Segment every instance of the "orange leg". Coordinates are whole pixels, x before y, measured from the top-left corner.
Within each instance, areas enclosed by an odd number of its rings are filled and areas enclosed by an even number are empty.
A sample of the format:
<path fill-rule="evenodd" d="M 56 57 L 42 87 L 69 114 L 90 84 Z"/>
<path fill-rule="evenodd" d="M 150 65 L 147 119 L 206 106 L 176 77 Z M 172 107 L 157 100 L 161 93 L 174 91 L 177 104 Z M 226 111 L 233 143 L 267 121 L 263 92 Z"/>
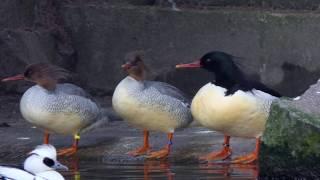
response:
<path fill-rule="evenodd" d="M 170 151 L 172 143 L 173 133 L 168 133 L 168 143 L 166 147 L 159 151 L 152 152 L 147 158 L 150 159 L 167 159 L 169 154 L 170 154 Z"/>
<path fill-rule="evenodd" d="M 145 130 L 143 131 L 144 137 L 144 145 L 141 147 L 135 150 L 128 152 L 129 155 L 133 156 L 137 156 L 142 155 L 148 153 L 150 149 L 149 140 L 149 131 Z"/>
<path fill-rule="evenodd" d="M 74 177 L 74 180 L 80 180 L 79 164 L 79 159 L 76 155 L 75 157 L 71 158 L 71 167 L 73 167 L 69 170 L 73 173 Z"/>
<path fill-rule="evenodd" d="M 232 162 L 232 163 L 247 164 L 252 163 L 258 160 L 258 157 L 260 149 L 260 138 L 257 138 L 256 141 L 256 145 L 255 149 L 252 153 L 242 156 L 236 157 Z"/>
<path fill-rule="evenodd" d="M 213 152 L 204 156 L 202 156 L 198 159 L 202 160 L 211 161 L 224 160 L 231 156 L 232 153 L 229 142 L 230 140 L 230 136 L 226 136 L 225 134 L 224 139 L 224 141 L 222 150 L 221 150 L 217 152 Z"/>
<path fill-rule="evenodd" d="M 72 146 L 68 148 L 65 148 L 58 150 L 58 155 L 63 155 L 68 156 L 72 155 L 76 153 L 78 149 L 78 145 L 80 138 L 80 136 L 79 135 L 75 135 L 74 138 L 74 142 Z"/>
<path fill-rule="evenodd" d="M 44 134 L 44 144 L 49 144 L 49 137 L 50 135 L 48 131 L 45 131 Z"/>

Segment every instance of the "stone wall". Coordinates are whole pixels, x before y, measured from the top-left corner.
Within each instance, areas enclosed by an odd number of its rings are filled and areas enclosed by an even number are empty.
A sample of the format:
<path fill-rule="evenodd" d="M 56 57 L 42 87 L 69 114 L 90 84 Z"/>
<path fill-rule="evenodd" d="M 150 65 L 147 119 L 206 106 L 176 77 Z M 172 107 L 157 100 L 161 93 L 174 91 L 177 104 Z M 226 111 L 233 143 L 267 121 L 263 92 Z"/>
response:
<path fill-rule="evenodd" d="M 86 0 L 86 3 L 94 3 L 114 5 L 120 5 L 118 4 L 127 5 L 136 5 L 149 6 L 166 7 L 170 7 L 174 3 L 180 8 L 204 9 L 210 9 L 222 7 L 240 7 L 249 8 L 272 9 L 278 9 L 301 10 L 318 10 L 320 3 L 318 0 Z M 73 0 L 73 2 L 85 2 L 82 0 Z"/>
<path fill-rule="evenodd" d="M 0 7 L 0 78 L 18 73 L 21 73 L 26 65 L 35 62 L 46 62 L 56 64 L 71 70 L 75 63 L 74 50 L 71 44 L 71 40 L 64 30 L 63 21 L 58 13 L 59 5 L 61 5 L 54 0 L 43 0 L 39 1 L 35 0 L 27 0 L 23 1 L 17 0 L 2 0 Z M 19 83 L 11 82 L 13 83 L 0 83 L 0 90 L 10 92 L 22 92 L 31 85 L 23 82 Z"/>
<path fill-rule="evenodd" d="M 174 0 L 174 1 L 178 7 L 183 8 L 210 9 L 220 7 L 244 7 L 248 8 L 279 9 L 283 9 L 306 10 L 315 10 L 319 9 L 320 2 L 317 0 Z M 173 5 L 167 1 L 169 0 L 149 0 L 149 5 L 151 1 L 154 2 L 154 5 L 167 6 L 167 7 Z"/>
<path fill-rule="evenodd" d="M 214 78 L 210 74 L 201 70 L 174 70 L 174 64 L 191 61 L 212 50 L 221 50 L 242 58 L 240 62 L 244 71 L 254 76 L 287 96 L 295 96 L 300 94 L 318 79 L 320 72 L 319 50 L 320 44 L 320 22 L 320 17 L 317 11 L 306 12 L 302 11 L 285 12 L 281 11 L 256 10 L 248 8 L 222 8 L 209 10 L 184 8 L 180 11 L 173 11 L 160 3 L 166 2 L 142 0 L 137 1 L 123 0 L 119 1 L 109 0 L 95 0 L 85 1 L 77 0 L 67 1 L 45 0 L 41 1 L 27 0 L 29 1 L 5 0 L 0 7 L 0 76 L 2 77 L 20 72 L 26 64 L 42 61 L 57 64 L 70 70 L 77 77 L 73 80 L 96 95 L 111 95 L 115 86 L 125 75 L 120 68 L 126 53 L 133 50 L 145 50 L 147 64 L 150 68 L 149 78 L 168 82 L 177 86 L 190 94 L 194 94 L 202 85 Z M 21 92 L 26 88 L 16 83 L 0 83 L 0 89 L 12 92 Z M 232 1 L 206 1 L 207 3 L 223 2 L 227 3 Z M 316 3 L 316 1 L 297 1 L 296 2 L 305 2 Z"/>
<path fill-rule="evenodd" d="M 93 88 L 106 90 L 111 92 L 115 86 L 124 75 L 119 73 L 124 54 L 135 49 L 141 49 L 146 51 L 146 60 L 153 74 L 152 78 L 164 80 L 174 84 L 188 92 L 193 93 L 202 85 L 212 79 L 207 73 L 200 71 L 175 71 L 174 64 L 182 62 L 188 62 L 198 58 L 205 53 L 212 50 L 221 50 L 243 58 L 243 66 L 248 73 L 257 75 L 265 83 L 272 86 L 286 95 L 293 96 L 300 94 L 318 79 L 320 63 L 318 59 L 320 55 L 318 50 L 320 43 L 319 38 L 320 34 L 317 30 L 320 26 L 318 22 L 320 18 L 316 13 L 276 13 L 265 11 L 223 10 L 201 11 L 185 10 L 178 12 L 167 9 L 162 9 L 143 7 L 120 7 L 82 4 L 65 6 L 62 10 L 67 30 L 73 39 L 73 46 L 77 52 L 78 61 L 76 71 L 85 77 L 85 84 Z"/>

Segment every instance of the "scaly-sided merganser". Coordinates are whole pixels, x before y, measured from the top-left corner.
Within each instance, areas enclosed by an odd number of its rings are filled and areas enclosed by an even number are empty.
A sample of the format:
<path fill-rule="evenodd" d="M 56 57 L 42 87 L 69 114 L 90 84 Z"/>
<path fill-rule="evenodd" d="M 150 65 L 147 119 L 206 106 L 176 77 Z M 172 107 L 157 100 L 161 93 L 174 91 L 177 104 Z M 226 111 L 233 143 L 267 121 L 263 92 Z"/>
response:
<path fill-rule="evenodd" d="M 223 149 L 218 152 L 214 152 L 199 159 L 210 160 L 223 160 L 227 158 L 231 155 L 231 150 L 229 147 L 230 136 L 250 138 L 256 138 L 256 148 L 254 152 L 248 155 L 235 158 L 232 162 L 235 163 L 250 163 L 257 160 L 259 152 L 260 138 L 265 128 L 265 124 L 268 117 L 271 103 L 274 100 L 281 96 L 279 93 L 271 89 L 259 82 L 251 80 L 246 76 L 234 62 L 233 56 L 223 52 L 214 51 L 206 54 L 198 61 L 188 64 L 184 64 L 176 65 L 176 68 L 194 68 L 201 67 L 215 74 L 215 83 L 208 83 L 199 90 L 192 101 L 191 110 L 194 118 L 204 126 L 214 130 L 225 134 L 224 145 Z"/>
<path fill-rule="evenodd" d="M 0 166 L 0 179 L 7 180 L 64 180 L 64 177 L 59 173 L 54 170 L 61 169 L 68 170 L 68 168 L 57 161 L 57 155 L 56 150 L 53 146 L 48 144 L 38 146 L 32 151 L 27 155 L 29 155 L 25 161 L 23 169 L 16 168 L 4 166 Z"/>
<path fill-rule="evenodd" d="M 189 101 L 180 90 L 168 84 L 162 82 L 150 81 L 145 81 L 145 66 L 142 60 L 141 54 L 138 52 L 130 54 L 127 58 L 128 62 L 122 66 L 129 75 L 118 84 L 113 95 L 112 101 L 114 110 L 124 119 L 133 125 L 144 130 L 144 145 L 140 148 L 134 151 L 129 152 L 130 155 L 136 156 L 148 153 L 150 149 L 148 138 L 149 134 L 149 131 L 158 131 L 168 133 L 168 143 L 166 147 L 159 151 L 151 153 L 147 158 L 156 159 L 162 159 L 167 158 L 170 152 L 170 148 L 172 143 L 173 134 L 176 129 L 185 127 L 192 121 L 192 117 L 189 106 Z"/>
<path fill-rule="evenodd" d="M 58 84 L 59 80 L 67 78 L 68 74 L 67 71 L 59 67 L 53 65 L 42 63 L 28 65 L 24 73 L 15 76 L 3 79 L 2 81 L 23 80 L 34 82 L 38 84 L 28 89 L 23 95 L 20 102 L 20 110 L 24 118 L 29 122 L 45 130 L 44 144 L 49 144 L 49 133 L 68 134 L 73 134 L 75 139 L 72 147 L 63 149 L 59 151 L 58 155 L 70 155 L 76 153 L 78 146 L 78 142 L 80 138 L 79 133 L 83 132 L 100 123 L 103 121 L 108 120 L 102 114 L 96 103 L 91 100 L 82 88 L 68 83 Z"/>

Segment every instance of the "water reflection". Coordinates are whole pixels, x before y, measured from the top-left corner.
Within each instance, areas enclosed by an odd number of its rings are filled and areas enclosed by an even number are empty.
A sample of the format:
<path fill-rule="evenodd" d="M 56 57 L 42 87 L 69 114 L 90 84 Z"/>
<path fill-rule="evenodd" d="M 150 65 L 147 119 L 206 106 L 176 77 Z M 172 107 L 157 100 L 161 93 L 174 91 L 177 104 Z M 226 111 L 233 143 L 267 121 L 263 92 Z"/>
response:
<path fill-rule="evenodd" d="M 156 173 L 160 173 L 164 174 L 167 178 L 169 180 L 173 180 L 174 174 L 174 172 L 173 174 L 170 167 L 170 163 L 167 161 L 145 161 L 144 164 L 144 180 L 147 180 L 152 179 L 153 175 Z"/>
<path fill-rule="evenodd" d="M 245 165 L 225 163 L 211 163 L 199 164 L 195 163 L 187 164 L 175 163 L 168 161 L 145 161 L 142 163 L 106 163 L 95 161 L 83 161 L 76 157 L 72 157 L 72 158 L 64 160 L 70 170 L 62 173 L 68 180 L 103 179 L 141 179 L 145 180 L 156 179 L 165 179 L 169 180 L 180 179 L 231 179 L 235 178 L 250 179 L 257 179 L 259 175 L 259 166 L 255 164 Z"/>
<path fill-rule="evenodd" d="M 68 179 L 80 180 L 81 178 L 79 168 L 79 157 L 77 156 L 73 156 L 65 159 L 59 160 L 64 164 L 68 166 L 69 170 L 70 171 L 64 172 L 63 171 L 64 176 L 69 177 Z M 72 177 L 74 178 L 71 178 Z"/>
<path fill-rule="evenodd" d="M 254 179 L 257 179 L 259 176 L 259 166 L 256 164 L 240 164 L 222 163 L 207 163 L 209 164 L 205 164 L 199 165 L 199 170 L 205 171 L 206 174 L 215 174 L 225 178 L 226 179 L 230 177 L 250 177 Z"/>

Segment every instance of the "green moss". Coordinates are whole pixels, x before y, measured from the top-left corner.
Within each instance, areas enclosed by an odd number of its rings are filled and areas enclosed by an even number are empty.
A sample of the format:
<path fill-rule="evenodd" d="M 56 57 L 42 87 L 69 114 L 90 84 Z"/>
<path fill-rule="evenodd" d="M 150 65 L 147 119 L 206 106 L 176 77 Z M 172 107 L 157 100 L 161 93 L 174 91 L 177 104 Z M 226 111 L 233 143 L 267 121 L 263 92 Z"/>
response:
<path fill-rule="evenodd" d="M 279 168 L 287 168 L 308 167 L 315 166 L 320 159 L 320 126 L 319 116 L 308 114 L 293 107 L 285 100 L 273 103 L 269 118 L 266 124 L 266 129 L 263 136 L 263 142 L 261 154 L 262 166 L 265 169 L 278 167 Z"/>
<path fill-rule="evenodd" d="M 305 138 L 304 146 L 301 147 L 303 147 L 301 153 L 302 151 L 302 158 L 305 158 L 309 156 L 313 156 L 314 155 L 318 157 L 320 154 L 320 150 L 319 152 L 320 146 L 320 134 L 318 133 L 312 132 L 309 136 Z"/>

